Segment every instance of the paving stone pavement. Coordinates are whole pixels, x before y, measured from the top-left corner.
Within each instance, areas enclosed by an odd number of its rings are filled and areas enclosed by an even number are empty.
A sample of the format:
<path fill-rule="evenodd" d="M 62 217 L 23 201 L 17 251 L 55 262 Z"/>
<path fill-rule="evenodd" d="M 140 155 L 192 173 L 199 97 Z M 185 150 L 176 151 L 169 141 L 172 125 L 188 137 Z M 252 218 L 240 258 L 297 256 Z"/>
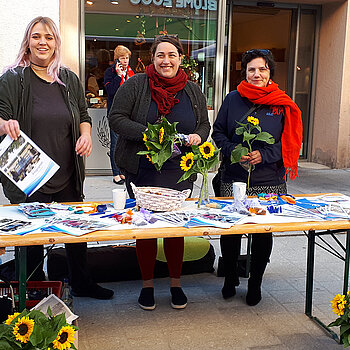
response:
<path fill-rule="evenodd" d="M 136 304 L 141 286 L 141 281 L 104 283 L 103 285 L 114 290 L 116 294 L 112 300 L 102 301 L 85 298 L 74 298 L 74 310 L 79 316 L 79 350 L 93 350 L 97 349 L 112 350 L 207 350 L 211 349 L 234 350 L 283 350 L 340 349 L 344 348 L 336 342 L 304 314 L 307 243 L 306 236 L 300 233 L 276 234 L 270 263 L 265 273 L 262 290 L 262 300 L 256 307 L 248 307 L 245 302 L 247 279 L 242 278 L 235 297 L 228 301 L 223 300 L 220 290 L 224 279 L 209 273 L 182 276 L 183 288 L 189 300 L 187 308 L 183 310 L 175 310 L 171 308 L 168 278 L 155 279 L 155 294 L 157 306 L 154 311 L 144 311 Z M 331 309 L 330 301 L 334 295 L 342 292 L 343 263 L 332 255 L 318 248 L 316 252 L 313 314 L 327 324 L 336 318 Z M 340 192 L 350 196 L 350 169 L 335 170 L 309 163 L 300 163 L 299 178 L 288 184 L 288 193 Z M 85 185 L 86 200 L 111 200 L 111 189 L 115 187 L 110 176 L 88 176 Z M 215 247 L 216 256 L 220 256 L 219 241 L 218 237 L 211 237 L 210 242 Z M 338 238 L 344 243 L 344 235 L 339 233 Z M 198 181 L 193 195 L 198 193 Z M 7 203 L 1 197 L 0 203 Z"/>

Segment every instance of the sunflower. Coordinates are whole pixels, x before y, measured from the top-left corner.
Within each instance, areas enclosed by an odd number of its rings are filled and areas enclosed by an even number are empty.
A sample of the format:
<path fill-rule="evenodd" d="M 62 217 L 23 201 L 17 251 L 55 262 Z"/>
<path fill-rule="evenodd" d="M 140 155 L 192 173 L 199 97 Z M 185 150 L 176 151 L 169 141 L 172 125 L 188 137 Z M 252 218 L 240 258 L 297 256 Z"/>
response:
<path fill-rule="evenodd" d="M 199 149 L 204 158 L 207 159 L 213 156 L 214 154 L 215 149 L 213 145 L 209 142 L 204 142 L 200 147 L 199 145 Z"/>
<path fill-rule="evenodd" d="M 147 140 L 147 136 L 145 132 L 143 135 L 143 141 L 146 142 Z"/>
<path fill-rule="evenodd" d="M 164 129 L 165 128 L 161 127 L 159 133 L 159 142 L 162 143 L 163 142 L 164 134 Z"/>
<path fill-rule="evenodd" d="M 338 294 L 333 298 L 332 302 L 331 300 L 333 312 L 339 316 L 344 315 L 344 310 L 346 302 L 345 297 L 346 296 Z"/>
<path fill-rule="evenodd" d="M 16 339 L 17 340 L 23 343 L 27 343 L 33 331 L 34 325 L 34 320 L 30 319 L 28 318 L 30 317 L 21 317 L 23 318 L 19 318 L 13 329 L 13 334 L 15 335 Z"/>
<path fill-rule="evenodd" d="M 5 324 L 10 325 L 13 320 L 19 315 L 21 314 L 19 313 L 15 312 L 17 313 L 12 314 L 14 315 L 9 315 L 7 321 L 6 319 Z"/>
<path fill-rule="evenodd" d="M 193 159 L 194 155 L 191 151 L 190 153 L 188 153 L 184 156 L 181 157 L 180 166 L 182 170 L 186 171 L 190 170 L 193 165 L 194 161 Z"/>
<path fill-rule="evenodd" d="M 259 119 L 252 116 L 248 116 L 247 121 L 252 124 L 254 125 L 258 125 L 259 123 Z"/>
<path fill-rule="evenodd" d="M 146 156 L 147 158 L 152 164 L 153 162 L 151 158 L 147 153 Z"/>
<path fill-rule="evenodd" d="M 74 328 L 68 325 L 67 326 L 63 326 L 59 332 L 56 339 L 53 342 L 53 348 L 56 349 L 63 350 L 71 348 L 71 344 L 75 341 L 74 336 L 75 332 Z"/>

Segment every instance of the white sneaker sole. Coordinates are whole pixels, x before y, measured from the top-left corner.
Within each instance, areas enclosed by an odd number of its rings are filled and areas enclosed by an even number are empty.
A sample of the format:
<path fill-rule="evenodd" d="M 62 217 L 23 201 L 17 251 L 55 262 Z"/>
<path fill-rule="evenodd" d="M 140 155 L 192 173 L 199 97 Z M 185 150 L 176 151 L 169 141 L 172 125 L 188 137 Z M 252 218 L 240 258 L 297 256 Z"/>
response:
<path fill-rule="evenodd" d="M 171 304 L 172 308 L 177 309 L 182 309 L 186 308 L 187 304 L 188 303 L 181 305 L 176 305 L 172 303 Z"/>
<path fill-rule="evenodd" d="M 145 306 L 139 303 L 137 304 L 144 310 L 154 310 L 156 308 L 156 304 L 155 304 L 152 306 Z"/>

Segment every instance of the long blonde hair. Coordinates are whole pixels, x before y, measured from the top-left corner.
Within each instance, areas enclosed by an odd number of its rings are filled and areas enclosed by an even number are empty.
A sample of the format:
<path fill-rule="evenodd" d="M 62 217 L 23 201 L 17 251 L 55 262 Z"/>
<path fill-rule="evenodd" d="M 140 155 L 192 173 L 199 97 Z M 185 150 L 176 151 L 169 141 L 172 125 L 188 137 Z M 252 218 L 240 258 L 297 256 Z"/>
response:
<path fill-rule="evenodd" d="M 54 22 L 51 18 L 39 16 L 35 18 L 27 25 L 17 58 L 14 63 L 8 66 L 4 70 L 5 73 L 8 70 L 14 71 L 15 67 L 21 67 L 25 68 L 30 66 L 30 55 L 29 44 L 33 28 L 37 23 L 41 23 L 49 28 L 52 32 L 55 39 L 56 45 L 55 50 L 47 69 L 48 75 L 53 78 L 53 82 L 57 82 L 63 85 L 65 85 L 59 78 L 59 71 L 61 67 L 64 67 L 61 62 L 61 40 L 58 28 Z"/>

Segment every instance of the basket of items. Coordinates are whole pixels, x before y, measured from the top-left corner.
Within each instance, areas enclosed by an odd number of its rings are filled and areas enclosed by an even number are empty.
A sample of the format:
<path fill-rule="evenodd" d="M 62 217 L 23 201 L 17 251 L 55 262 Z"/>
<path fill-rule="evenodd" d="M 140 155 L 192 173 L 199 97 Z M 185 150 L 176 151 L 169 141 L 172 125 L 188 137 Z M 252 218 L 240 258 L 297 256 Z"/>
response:
<path fill-rule="evenodd" d="M 172 189 L 160 187 L 137 187 L 131 182 L 131 186 L 135 196 L 136 204 L 138 207 L 153 211 L 170 211 L 175 210 L 180 208 L 185 199 L 189 197 L 191 190 L 187 189 L 188 190 L 179 191 Z"/>

